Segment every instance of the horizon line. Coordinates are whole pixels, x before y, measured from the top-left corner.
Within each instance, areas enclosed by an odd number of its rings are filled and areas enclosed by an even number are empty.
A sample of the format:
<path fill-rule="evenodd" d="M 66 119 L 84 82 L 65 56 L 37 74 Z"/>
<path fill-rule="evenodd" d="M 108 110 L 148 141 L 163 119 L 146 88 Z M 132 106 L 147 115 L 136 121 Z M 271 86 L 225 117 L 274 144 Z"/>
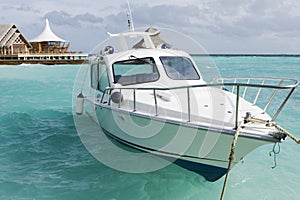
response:
<path fill-rule="evenodd" d="M 290 53 L 286 54 L 282 53 L 217 53 L 197 54 L 198 53 L 194 54 L 193 53 L 190 55 L 195 56 L 252 56 L 269 57 L 273 57 L 277 56 L 286 57 L 300 57 L 300 54 L 296 54 Z"/>

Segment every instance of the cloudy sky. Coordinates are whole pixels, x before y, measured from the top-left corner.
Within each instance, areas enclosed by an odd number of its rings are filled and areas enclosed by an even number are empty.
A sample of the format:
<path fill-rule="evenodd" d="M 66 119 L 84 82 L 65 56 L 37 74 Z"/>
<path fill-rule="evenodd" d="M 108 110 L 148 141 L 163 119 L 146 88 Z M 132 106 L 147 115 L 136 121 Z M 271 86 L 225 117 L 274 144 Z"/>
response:
<path fill-rule="evenodd" d="M 300 54 L 300 0 L 189 0 L 185 1 L 181 0 L 153 0 L 149 1 L 141 0 L 130 0 L 135 27 L 147 27 L 151 26 L 162 27 L 176 30 L 185 34 L 193 38 L 205 48 L 208 53 L 277 53 L 290 54 L 288 53 Z M 43 29 L 46 17 L 48 18 L 53 31 L 59 36 L 71 42 L 71 50 L 82 50 L 88 52 L 107 37 L 106 32 L 108 31 L 113 33 L 127 31 L 127 0 L 87 0 L 83 1 L 75 0 L 53 0 L 49 1 L 37 0 L 11 0 L 0 2 L 1 13 L 0 16 L 0 24 L 7 24 L 9 23 L 16 24 L 26 38 L 30 40 L 39 34 Z"/>

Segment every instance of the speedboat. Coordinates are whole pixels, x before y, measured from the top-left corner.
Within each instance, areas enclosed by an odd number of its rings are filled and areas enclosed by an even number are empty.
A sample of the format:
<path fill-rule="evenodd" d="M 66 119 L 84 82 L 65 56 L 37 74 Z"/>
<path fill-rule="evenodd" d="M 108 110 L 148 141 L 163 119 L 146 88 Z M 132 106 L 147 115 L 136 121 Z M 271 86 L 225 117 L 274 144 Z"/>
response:
<path fill-rule="evenodd" d="M 85 96 L 80 93 L 77 98 L 76 112 L 80 115 L 84 112 L 84 102 L 88 102 L 93 105 L 99 125 L 106 135 L 118 142 L 136 150 L 149 153 L 171 161 L 178 165 L 201 175 L 208 181 L 215 181 L 222 177 L 228 170 L 228 158 L 230 154 L 232 141 L 238 129 L 240 133 L 235 148 L 235 158 L 232 167 L 241 160 L 250 152 L 262 145 L 278 143 L 285 139 L 286 134 L 274 126 L 269 122 L 274 122 L 298 84 L 296 80 L 276 78 L 218 78 L 208 83 L 194 60 L 194 56 L 166 42 L 168 38 L 161 39 L 159 30 L 150 28 L 145 31 L 132 31 L 116 34 L 111 34 L 100 52 L 91 56 L 89 60 L 88 76 L 90 80 L 89 89 L 93 91 L 93 95 Z M 255 121 L 249 119 L 260 119 Z"/>

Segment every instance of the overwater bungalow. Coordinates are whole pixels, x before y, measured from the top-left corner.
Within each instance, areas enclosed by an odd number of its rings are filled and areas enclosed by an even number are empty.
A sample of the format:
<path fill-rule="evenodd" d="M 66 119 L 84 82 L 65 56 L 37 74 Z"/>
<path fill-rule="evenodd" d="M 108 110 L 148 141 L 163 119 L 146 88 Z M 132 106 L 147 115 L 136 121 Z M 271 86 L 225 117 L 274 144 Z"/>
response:
<path fill-rule="evenodd" d="M 36 64 L 38 63 L 43 64 L 80 64 L 84 62 L 88 56 L 88 53 L 76 52 L 69 52 L 68 49 L 70 45 L 69 41 L 63 39 L 55 34 L 52 30 L 49 23 L 48 19 L 46 19 L 45 27 L 41 33 L 33 39 L 29 41 L 22 35 L 15 25 L 11 24 L 0 24 L 0 64 L 16 64 L 29 63 Z"/>

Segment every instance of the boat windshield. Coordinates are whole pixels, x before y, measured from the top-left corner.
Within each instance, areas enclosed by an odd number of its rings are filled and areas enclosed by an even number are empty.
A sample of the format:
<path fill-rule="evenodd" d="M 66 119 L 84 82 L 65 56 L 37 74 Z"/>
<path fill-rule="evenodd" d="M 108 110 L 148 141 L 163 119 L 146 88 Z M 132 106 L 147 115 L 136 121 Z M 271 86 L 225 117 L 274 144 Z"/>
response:
<path fill-rule="evenodd" d="M 157 68 L 154 59 L 150 57 L 144 58 L 137 58 L 133 56 L 132 57 L 133 59 L 121 61 L 119 61 L 113 64 L 114 83 L 118 83 L 122 85 L 126 85 L 143 83 L 152 82 L 158 80 L 159 76 Z"/>
<path fill-rule="evenodd" d="M 161 56 L 160 59 L 168 76 L 172 79 L 177 80 L 197 80 L 201 78 L 195 69 L 195 68 L 193 64 L 189 58 L 176 56 Z"/>

